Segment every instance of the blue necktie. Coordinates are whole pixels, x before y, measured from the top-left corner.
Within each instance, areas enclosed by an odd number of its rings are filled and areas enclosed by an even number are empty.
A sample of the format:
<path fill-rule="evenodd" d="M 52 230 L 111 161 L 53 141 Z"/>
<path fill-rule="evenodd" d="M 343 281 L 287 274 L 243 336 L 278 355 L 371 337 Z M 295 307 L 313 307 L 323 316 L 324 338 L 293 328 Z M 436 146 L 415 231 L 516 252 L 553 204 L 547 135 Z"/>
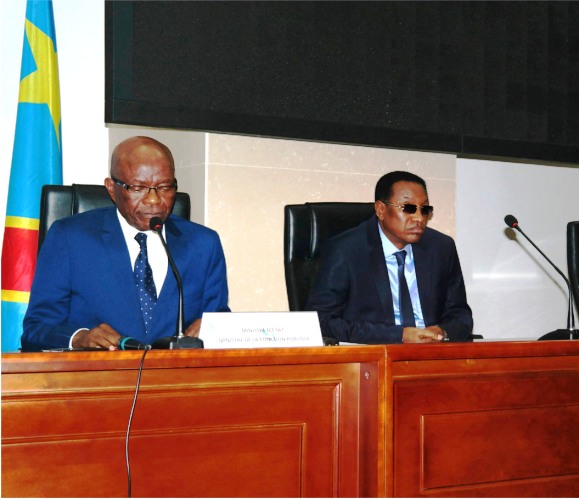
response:
<path fill-rule="evenodd" d="M 147 333 L 148 333 L 152 322 L 153 312 L 157 299 L 157 295 L 151 267 L 148 261 L 147 247 L 146 245 L 147 235 L 143 233 L 138 233 L 135 237 L 141 248 L 140 252 L 136 259 L 134 268 L 135 280 L 139 296 L 143 316 Z"/>
<path fill-rule="evenodd" d="M 405 250 L 400 251 L 395 253 L 398 265 L 399 296 L 399 307 L 401 319 L 401 325 L 404 327 L 415 327 L 414 313 L 408 286 L 404 272 L 404 265 L 406 254 L 407 254 Z"/>

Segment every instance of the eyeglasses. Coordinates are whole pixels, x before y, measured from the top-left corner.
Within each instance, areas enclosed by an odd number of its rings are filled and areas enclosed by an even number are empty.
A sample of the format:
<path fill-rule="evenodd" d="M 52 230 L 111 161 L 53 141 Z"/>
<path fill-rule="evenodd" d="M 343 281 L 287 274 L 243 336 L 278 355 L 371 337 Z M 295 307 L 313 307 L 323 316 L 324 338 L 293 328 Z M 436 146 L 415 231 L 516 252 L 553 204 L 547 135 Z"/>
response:
<path fill-rule="evenodd" d="M 429 205 L 424 205 L 420 206 L 420 207 L 414 204 L 394 204 L 386 201 L 382 201 L 384 204 L 400 208 L 404 213 L 411 214 L 415 214 L 419 207 L 423 216 L 428 216 L 432 215 L 434 207 Z"/>
<path fill-rule="evenodd" d="M 176 191 L 178 187 L 176 179 L 172 184 L 164 184 L 156 186 L 150 186 L 127 184 L 112 176 L 110 177 L 114 182 L 128 191 L 132 193 L 137 194 L 148 195 L 151 190 L 155 190 L 156 194 L 168 194 Z"/>

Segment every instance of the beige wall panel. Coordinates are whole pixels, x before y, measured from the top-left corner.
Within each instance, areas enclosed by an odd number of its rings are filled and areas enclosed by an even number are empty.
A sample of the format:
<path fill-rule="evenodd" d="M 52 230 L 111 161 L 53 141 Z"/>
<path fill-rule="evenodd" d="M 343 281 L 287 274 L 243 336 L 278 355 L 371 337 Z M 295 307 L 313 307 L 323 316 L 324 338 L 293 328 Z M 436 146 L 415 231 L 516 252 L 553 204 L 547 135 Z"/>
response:
<path fill-rule="evenodd" d="M 448 155 L 276 139 L 210 134 L 208 139 L 207 160 L 207 215 L 206 224 L 219 232 L 227 259 L 230 294 L 230 306 L 233 311 L 288 311 L 283 264 L 283 209 L 286 204 L 327 201 L 373 201 L 375 184 L 382 174 L 395 169 L 409 170 L 424 177 L 428 184 L 431 203 L 436 205 L 436 214 L 431 226 L 451 235 L 455 234 L 455 156 Z"/>

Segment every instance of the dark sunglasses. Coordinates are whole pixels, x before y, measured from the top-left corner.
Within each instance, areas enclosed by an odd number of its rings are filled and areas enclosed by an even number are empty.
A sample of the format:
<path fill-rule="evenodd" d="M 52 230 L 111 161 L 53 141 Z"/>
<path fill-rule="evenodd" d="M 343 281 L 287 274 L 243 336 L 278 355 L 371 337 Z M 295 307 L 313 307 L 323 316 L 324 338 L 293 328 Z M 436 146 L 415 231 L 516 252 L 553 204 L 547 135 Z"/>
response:
<path fill-rule="evenodd" d="M 419 207 L 414 204 L 395 204 L 385 201 L 381 201 L 387 205 L 396 207 L 401 208 L 402 212 L 409 214 L 415 214 Z M 420 206 L 422 216 L 428 216 L 432 215 L 433 211 L 433 206 L 428 205 Z"/>

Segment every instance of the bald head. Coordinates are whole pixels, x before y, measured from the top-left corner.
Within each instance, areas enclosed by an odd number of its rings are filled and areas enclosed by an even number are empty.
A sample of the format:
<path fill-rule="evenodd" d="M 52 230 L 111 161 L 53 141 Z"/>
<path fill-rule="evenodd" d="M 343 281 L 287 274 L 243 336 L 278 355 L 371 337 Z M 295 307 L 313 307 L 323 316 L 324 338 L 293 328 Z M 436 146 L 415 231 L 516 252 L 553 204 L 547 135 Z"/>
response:
<path fill-rule="evenodd" d="M 144 136 L 136 136 L 125 140 L 120 143 L 114 148 L 111 159 L 110 172 L 111 176 L 117 177 L 122 176 L 123 170 L 128 169 L 144 162 L 153 162 L 158 159 L 163 158 L 168 161 L 174 173 L 174 160 L 171 152 L 168 147 L 155 139 Z"/>

